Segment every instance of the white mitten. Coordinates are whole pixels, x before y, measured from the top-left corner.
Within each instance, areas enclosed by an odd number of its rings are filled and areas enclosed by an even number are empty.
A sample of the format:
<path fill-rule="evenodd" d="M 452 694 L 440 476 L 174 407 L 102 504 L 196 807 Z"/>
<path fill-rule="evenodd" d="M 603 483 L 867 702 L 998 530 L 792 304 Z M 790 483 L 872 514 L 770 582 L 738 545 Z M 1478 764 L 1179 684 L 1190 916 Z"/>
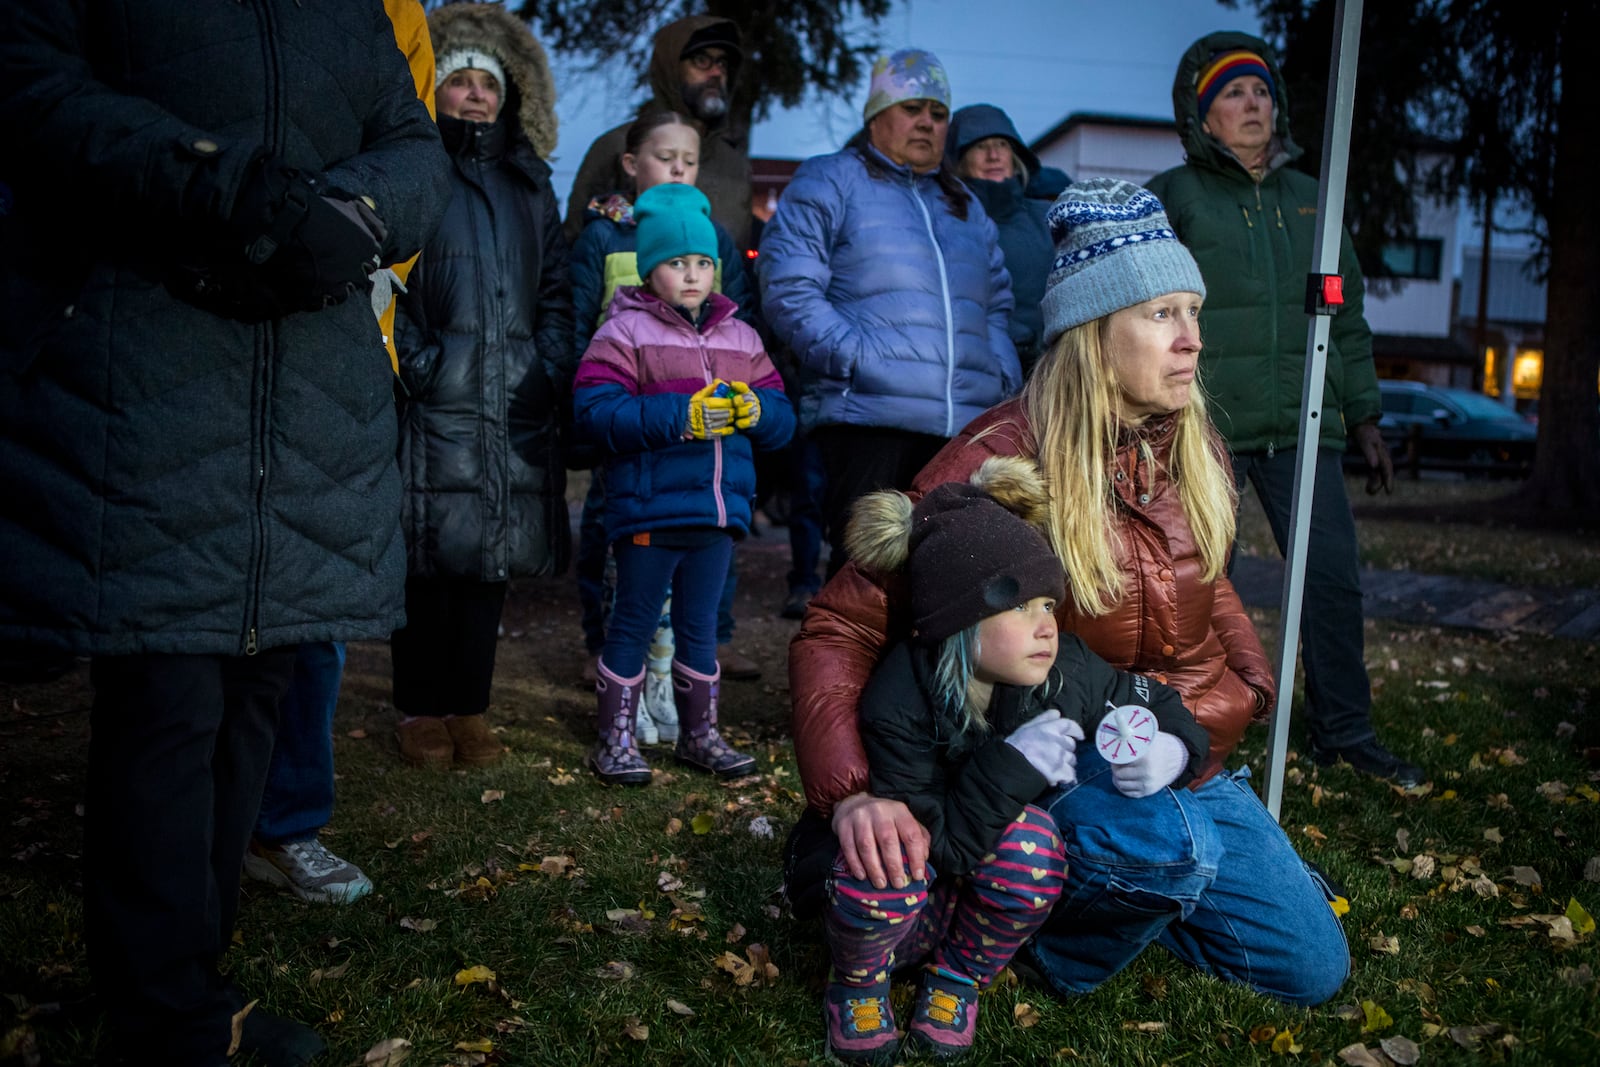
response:
<path fill-rule="evenodd" d="M 1157 730 L 1147 753 L 1132 762 L 1112 766 L 1112 779 L 1118 791 L 1129 798 L 1142 798 L 1150 796 L 1169 786 L 1184 771 L 1188 761 L 1188 752 L 1176 736 Z"/>
<path fill-rule="evenodd" d="M 1022 754 L 1037 771 L 1053 786 L 1065 785 L 1076 781 L 1076 743 L 1085 737 L 1082 727 L 1075 721 L 1063 718 L 1058 709 L 1049 709 L 1020 726 L 1005 738 L 1005 742 Z"/>

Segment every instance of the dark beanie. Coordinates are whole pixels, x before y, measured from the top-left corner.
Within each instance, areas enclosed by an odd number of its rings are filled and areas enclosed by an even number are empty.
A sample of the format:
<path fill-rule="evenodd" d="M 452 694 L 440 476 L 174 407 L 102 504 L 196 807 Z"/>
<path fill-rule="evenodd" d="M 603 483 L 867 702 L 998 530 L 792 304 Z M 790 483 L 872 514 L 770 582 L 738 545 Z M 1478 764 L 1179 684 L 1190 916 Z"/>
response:
<path fill-rule="evenodd" d="M 930 646 L 988 618 L 1042 596 L 1061 600 L 1065 586 L 1064 568 L 1039 530 L 972 483 L 948 483 L 935 488 L 914 505 L 909 542 L 909 572 L 915 641 Z"/>

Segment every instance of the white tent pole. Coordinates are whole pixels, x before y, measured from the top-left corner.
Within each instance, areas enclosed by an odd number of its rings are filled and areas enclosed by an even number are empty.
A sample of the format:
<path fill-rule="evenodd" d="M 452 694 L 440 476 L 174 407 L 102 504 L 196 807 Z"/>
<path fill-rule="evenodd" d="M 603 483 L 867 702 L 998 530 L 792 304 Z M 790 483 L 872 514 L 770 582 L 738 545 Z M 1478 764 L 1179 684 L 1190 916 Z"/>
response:
<path fill-rule="evenodd" d="M 1297 450 L 1299 462 L 1293 492 L 1281 611 L 1281 641 L 1277 671 L 1278 699 L 1271 721 L 1265 784 L 1266 805 L 1275 819 L 1280 814 L 1297 659 L 1310 517 L 1317 462 L 1331 314 L 1338 310 L 1325 301 L 1321 278 L 1337 275 L 1342 233 L 1352 108 L 1359 46 L 1362 0 L 1338 0 L 1334 23 L 1336 30 L 1329 72 L 1318 207 L 1318 231 L 1307 297 L 1310 321 Z"/>

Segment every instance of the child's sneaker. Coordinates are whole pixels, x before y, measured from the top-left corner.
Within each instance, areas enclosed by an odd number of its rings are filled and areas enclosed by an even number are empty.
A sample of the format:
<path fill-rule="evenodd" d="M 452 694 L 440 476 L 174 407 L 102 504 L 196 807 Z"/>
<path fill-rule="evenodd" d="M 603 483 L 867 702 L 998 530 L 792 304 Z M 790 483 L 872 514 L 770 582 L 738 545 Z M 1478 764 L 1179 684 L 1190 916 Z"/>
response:
<path fill-rule="evenodd" d="M 960 1059 L 970 1052 L 974 1040 L 979 990 L 976 984 L 968 980 L 957 978 L 942 970 L 928 968 L 924 974 L 914 1017 L 908 1031 L 907 1049 L 944 1063 Z"/>
<path fill-rule="evenodd" d="M 880 980 L 866 986 L 851 986 L 838 981 L 831 974 L 825 997 L 826 1042 L 829 1055 L 838 1061 L 850 1064 L 888 1064 L 894 1061 L 900 1037 L 892 1013 L 888 971 L 879 974 Z"/>

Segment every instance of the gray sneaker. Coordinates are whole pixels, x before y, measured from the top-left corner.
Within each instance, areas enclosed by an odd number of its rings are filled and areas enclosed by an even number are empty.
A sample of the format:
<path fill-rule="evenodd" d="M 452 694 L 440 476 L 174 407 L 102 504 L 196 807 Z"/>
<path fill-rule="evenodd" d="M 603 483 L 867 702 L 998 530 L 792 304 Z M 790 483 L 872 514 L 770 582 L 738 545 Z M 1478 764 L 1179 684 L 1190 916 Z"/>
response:
<path fill-rule="evenodd" d="M 268 846 L 253 840 L 244 858 L 243 871 L 251 878 L 286 889 L 303 901 L 314 903 L 351 903 L 371 892 L 373 884 L 358 867 L 332 853 L 316 838 Z"/>

